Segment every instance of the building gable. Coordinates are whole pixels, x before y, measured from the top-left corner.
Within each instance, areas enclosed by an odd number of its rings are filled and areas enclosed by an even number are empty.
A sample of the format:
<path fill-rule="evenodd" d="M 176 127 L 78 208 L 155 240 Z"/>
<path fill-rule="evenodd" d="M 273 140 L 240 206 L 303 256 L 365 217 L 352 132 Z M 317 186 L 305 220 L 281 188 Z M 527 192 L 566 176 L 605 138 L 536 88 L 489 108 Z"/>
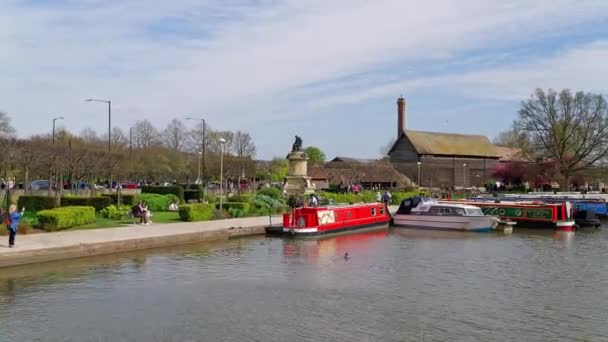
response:
<path fill-rule="evenodd" d="M 402 134 L 400 138 L 396 141 L 388 153 L 391 162 L 414 162 L 418 161 L 419 155 L 414 146 L 406 135 Z"/>

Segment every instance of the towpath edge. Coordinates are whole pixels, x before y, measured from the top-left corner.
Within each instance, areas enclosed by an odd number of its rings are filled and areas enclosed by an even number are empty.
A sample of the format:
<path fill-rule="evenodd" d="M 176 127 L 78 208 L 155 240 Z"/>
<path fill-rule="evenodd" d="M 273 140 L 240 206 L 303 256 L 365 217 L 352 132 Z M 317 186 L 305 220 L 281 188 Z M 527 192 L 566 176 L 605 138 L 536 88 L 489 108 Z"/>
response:
<path fill-rule="evenodd" d="M 263 234 L 265 226 L 269 224 L 268 217 L 250 217 L 243 218 L 198 222 L 190 222 L 163 224 L 154 224 L 149 226 L 131 225 L 124 227 L 60 232 L 25 235 L 17 235 L 16 248 L 8 248 L 6 241 L 0 242 L 0 268 L 36 263 L 138 250 L 165 247 L 246 236 Z M 273 218 L 273 223 L 280 222 L 280 217 Z"/>

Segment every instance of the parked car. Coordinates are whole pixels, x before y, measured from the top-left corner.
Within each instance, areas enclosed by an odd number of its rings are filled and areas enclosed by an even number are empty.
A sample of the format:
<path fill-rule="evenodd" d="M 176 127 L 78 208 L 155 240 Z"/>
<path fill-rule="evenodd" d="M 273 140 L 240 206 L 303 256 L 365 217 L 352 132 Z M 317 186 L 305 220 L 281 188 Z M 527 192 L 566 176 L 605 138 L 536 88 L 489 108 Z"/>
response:
<path fill-rule="evenodd" d="M 31 189 L 34 190 L 48 190 L 49 188 L 49 181 L 47 180 L 36 180 L 31 183 Z"/>

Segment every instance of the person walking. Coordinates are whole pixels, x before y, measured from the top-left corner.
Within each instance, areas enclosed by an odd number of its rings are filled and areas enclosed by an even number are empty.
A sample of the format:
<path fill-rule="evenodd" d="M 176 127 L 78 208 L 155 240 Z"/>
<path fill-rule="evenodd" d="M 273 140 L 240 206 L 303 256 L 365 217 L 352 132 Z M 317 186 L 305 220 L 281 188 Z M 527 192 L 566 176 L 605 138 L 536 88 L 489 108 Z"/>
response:
<path fill-rule="evenodd" d="M 15 243 L 15 239 L 18 229 L 21 218 L 25 211 L 25 208 L 22 208 L 21 212 L 18 212 L 16 205 L 12 204 L 14 205 L 10 205 L 9 210 L 7 217 L 7 227 L 9 234 L 9 248 L 13 248 Z"/>

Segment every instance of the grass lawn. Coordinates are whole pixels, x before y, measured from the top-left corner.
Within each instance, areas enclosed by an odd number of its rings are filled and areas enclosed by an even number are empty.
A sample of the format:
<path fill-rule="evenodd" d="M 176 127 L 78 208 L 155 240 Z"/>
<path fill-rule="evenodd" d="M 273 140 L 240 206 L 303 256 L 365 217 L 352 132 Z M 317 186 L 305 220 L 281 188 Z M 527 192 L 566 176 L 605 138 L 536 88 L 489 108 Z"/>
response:
<path fill-rule="evenodd" d="M 104 218 L 98 215 L 95 222 L 90 224 L 74 227 L 66 230 L 83 230 L 90 229 L 111 228 L 120 227 L 133 224 L 133 220 L 131 218 L 127 218 L 120 220 L 115 220 Z M 153 224 L 157 224 L 174 223 L 181 222 L 179 218 L 179 214 L 176 212 L 154 212 L 152 218 Z M 139 223 L 139 220 L 135 221 Z"/>

